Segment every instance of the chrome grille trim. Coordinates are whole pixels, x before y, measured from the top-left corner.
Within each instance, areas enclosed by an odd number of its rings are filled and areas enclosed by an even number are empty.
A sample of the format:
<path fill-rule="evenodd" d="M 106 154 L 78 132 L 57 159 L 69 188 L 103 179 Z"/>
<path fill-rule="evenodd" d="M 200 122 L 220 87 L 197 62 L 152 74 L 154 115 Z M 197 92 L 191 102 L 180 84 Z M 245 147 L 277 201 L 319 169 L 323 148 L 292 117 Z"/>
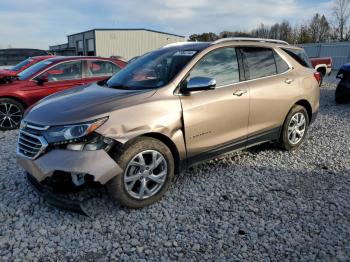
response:
<path fill-rule="evenodd" d="M 44 126 L 31 123 L 30 123 L 26 121 L 22 121 L 21 125 L 21 129 L 28 128 L 34 130 L 40 131 L 44 131 L 50 128 L 50 126 Z"/>
<path fill-rule="evenodd" d="M 27 124 L 26 127 L 34 130 L 42 131 L 46 130 L 51 126 L 35 126 L 31 124 Z"/>
<path fill-rule="evenodd" d="M 35 159 L 42 154 L 45 149 L 47 148 L 48 144 L 45 139 L 41 136 L 35 135 L 22 130 L 21 130 L 18 137 L 17 146 L 17 154 L 26 158 L 31 159 Z"/>

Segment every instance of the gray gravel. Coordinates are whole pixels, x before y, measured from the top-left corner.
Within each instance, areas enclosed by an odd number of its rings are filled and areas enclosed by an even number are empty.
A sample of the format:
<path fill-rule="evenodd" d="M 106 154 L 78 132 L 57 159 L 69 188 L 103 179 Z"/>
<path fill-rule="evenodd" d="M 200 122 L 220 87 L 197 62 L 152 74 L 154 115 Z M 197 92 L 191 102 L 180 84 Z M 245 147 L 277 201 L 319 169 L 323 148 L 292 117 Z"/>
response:
<path fill-rule="evenodd" d="M 15 163 L 15 143 L 17 132 L 0 133 L 1 150 L 0 155 L 0 261 L 22 260 L 31 261 L 73 261 L 184 260 L 234 260 L 269 261 L 296 260 L 309 261 L 318 260 L 329 261 L 333 260 L 350 261 L 350 105 L 336 105 L 334 101 L 334 86 L 326 83 L 321 91 L 321 108 L 318 118 L 309 132 L 307 140 L 300 150 L 294 153 L 282 152 L 270 144 L 260 146 L 205 163 L 178 177 L 164 199 L 155 205 L 139 210 L 131 210 L 111 205 L 104 189 L 94 189 L 96 197 L 86 206 L 92 216 L 88 218 L 49 207 L 28 185 L 23 170 Z"/>

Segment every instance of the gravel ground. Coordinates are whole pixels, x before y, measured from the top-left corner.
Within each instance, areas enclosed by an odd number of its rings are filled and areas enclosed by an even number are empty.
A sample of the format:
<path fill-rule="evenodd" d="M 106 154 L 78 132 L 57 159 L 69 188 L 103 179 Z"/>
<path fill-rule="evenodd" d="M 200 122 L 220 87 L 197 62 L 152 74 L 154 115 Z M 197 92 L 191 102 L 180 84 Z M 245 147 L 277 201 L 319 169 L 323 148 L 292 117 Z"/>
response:
<path fill-rule="evenodd" d="M 28 185 L 22 169 L 15 162 L 15 148 L 17 131 L 0 134 L 0 260 L 53 261 L 170 260 L 234 260 L 267 261 L 296 260 L 350 261 L 350 105 L 336 105 L 334 101 L 334 86 L 326 82 L 321 91 L 321 109 L 317 120 L 309 131 L 307 140 L 299 151 L 293 153 L 281 152 L 271 143 L 202 164 L 178 177 L 164 199 L 155 205 L 139 210 L 131 210 L 111 205 L 104 189 L 94 189 L 95 198 L 88 203 L 87 208 L 92 217 L 86 217 L 49 207 Z"/>

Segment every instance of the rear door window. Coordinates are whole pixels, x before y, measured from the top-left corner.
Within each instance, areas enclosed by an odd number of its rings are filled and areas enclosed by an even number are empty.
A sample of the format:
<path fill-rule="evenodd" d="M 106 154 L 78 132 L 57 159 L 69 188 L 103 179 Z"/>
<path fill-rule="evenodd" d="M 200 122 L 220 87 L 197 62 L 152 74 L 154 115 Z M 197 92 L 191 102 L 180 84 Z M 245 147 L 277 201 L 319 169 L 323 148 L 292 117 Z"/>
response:
<path fill-rule="evenodd" d="M 111 62 L 107 61 L 95 60 L 87 60 L 86 63 L 86 76 L 89 77 L 99 77 L 110 76 L 118 72 L 120 69 L 119 67 Z"/>
<path fill-rule="evenodd" d="M 283 50 L 291 56 L 295 60 L 301 65 L 305 67 L 312 68 L 313 68 L 308 56 L 307 55 L 304 50 L 300 49 L 286 48 L 282 48 L 282 50 Z"/>
<path fill-rule="evenodd" d="M 273 50 L 269 48 L 253 47 L 244 47 L 240 49 L 245 63 L 245 67 L 246 79 L 249 80 L 265 77 L 278 74 L 277 72 L 274 55 Z"/>

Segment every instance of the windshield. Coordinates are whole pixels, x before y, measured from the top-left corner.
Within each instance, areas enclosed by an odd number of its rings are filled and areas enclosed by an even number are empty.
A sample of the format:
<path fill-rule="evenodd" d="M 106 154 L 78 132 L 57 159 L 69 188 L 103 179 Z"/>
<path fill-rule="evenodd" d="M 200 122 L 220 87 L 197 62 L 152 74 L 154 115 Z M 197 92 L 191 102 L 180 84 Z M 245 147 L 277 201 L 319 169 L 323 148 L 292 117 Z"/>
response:
<path fill-rule="evenodd" d="M 19 79 L 22 80 L 26 80 L 32 76 L 34 74 L 38 72 L 47 66 L 53 63 L 53 62 L 48 60 L 44 60 L 44 61 L 39 62 L 31 66 L 20 73 L 18 75 Z"/>
<path fill-rule="evenodd" d="M 161 49 L 156 51 L 155 51 L 138 58 L 115 75 L 107 82 L 107 86 L 112 88 L 133 89 L 147 89 L 158 88 L 168 84 L 195 55 L 198 51 L 187 51 L 170 49 Z"/>
<path fill-rule="evenodd" d="M 12 66 L 11 70 L 16 71 L 18 71 L 23 67 L 27 65 L 33 61 L 33 59 L 29 58 L 19 63 L 13 67 Z"/>

